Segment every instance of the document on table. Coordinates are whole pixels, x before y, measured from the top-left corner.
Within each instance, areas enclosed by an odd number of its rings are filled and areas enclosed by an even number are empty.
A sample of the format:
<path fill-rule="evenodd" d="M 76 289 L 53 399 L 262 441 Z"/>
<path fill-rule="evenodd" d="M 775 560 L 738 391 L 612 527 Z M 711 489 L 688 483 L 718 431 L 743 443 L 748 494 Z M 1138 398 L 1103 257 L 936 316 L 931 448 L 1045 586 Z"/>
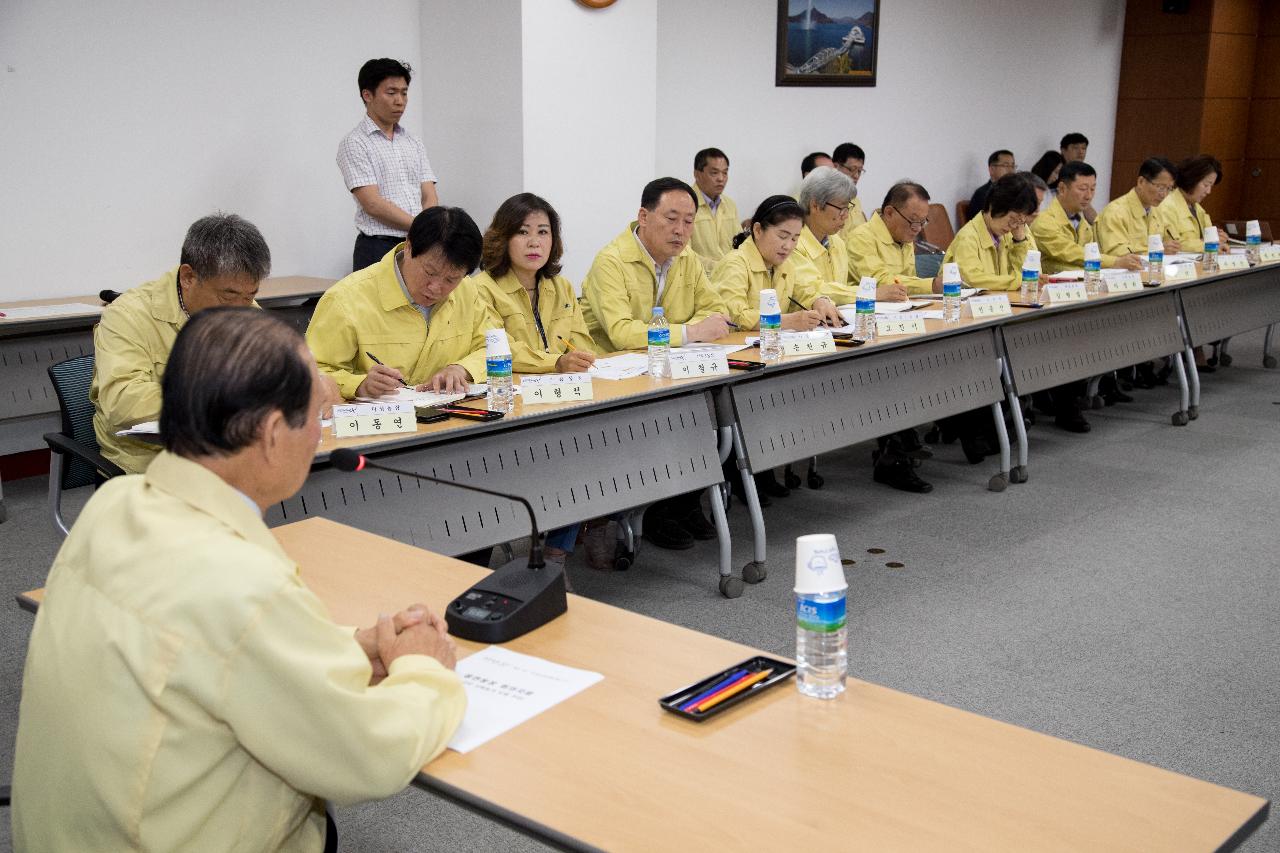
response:
<path fill-rule="evenodd" d="M 918 309 L 932 303 L 926 299 L 897 302 L 877 301 L 875 308 L 877 314 L 889 314 Z M 834 331 L 851 331 L 856 318 L 856 308 L 854 304 L 840 305 L 837 309 L 847 326 Z"/>
<path fill-rule="evenodd" d="M 1051 283 L 1064 282 L 1085 281 L 1085 271 L 1082 269 L 1068 269 L 1046 276 L 1046 280 Z"/>
<path fill-rule="evenodd" d="M 148 421 L 139 423 L 129 428 L 123 430 L 117 431 L 116 436 L 156 435 L 160 435 L 159 421 Z"/>
<path fill-rule="evenodd" d="M 419 391 L 409 387 L 402 387 L 386 395 L 377 398 L 365 397 L 359 397 L 353 398 L 359 402 L 389 402 L 408 403 L 418 407 L 430 407 L 444 405 L 461 400 L 465 397 L 471 397 L 485 394 L 487 390 L 487 384 L 471 384 L 465 393 L 455 393 L 447 394 L 428 391 Z"/>
<path fill-rule="evenodd" d="M 594 378 L 613 380 L 622 380 L 636 377 L 646 374 L 648 369 L 647 355 L 643 353 L 625 353 L 620 355 L 604 358 L 598 358 L 589 370 Z"/>
<path fill-rule="evenodd" d="M 696 343 L 677 348 L 681 351 L 688 352 L 705 352 L 719 354 L 723 353 L 727 356 L 735 352 L 748 348 L 745 344 L 725 344 L 703 343 Z"/>
<path fill-rule="evenodd" d="M 66 303 L 62 304 L 0 308 L 0 320 L 39 319 L 70 315 L 93 314 L 101 314 L 103 306 L 84 303 Z"/>
<path fill-rule="evenodd" d="M 961 294 L 961 299 L 967 299 L 971 296 L 984 293 L 986 290 L 979 288 L 968 288 L 962 287 Z M 936 294 L 916 294 L 914 299 L 933 301 L 940 301 L 944 298 L 942 293 Z M 879 303 L 876 310 L 879 311 Z"/>
<path fill-rule="evenodd" d="M 461 725 L 448 745 L 457 752 L 466 753 L 602 680 L 602 674 L 561 665 L 539 658 L 514 652 L 498 646 L 490 646 L 456 663 L 456 670 L 463 682 L 468 701 L 467 709 Z"/>

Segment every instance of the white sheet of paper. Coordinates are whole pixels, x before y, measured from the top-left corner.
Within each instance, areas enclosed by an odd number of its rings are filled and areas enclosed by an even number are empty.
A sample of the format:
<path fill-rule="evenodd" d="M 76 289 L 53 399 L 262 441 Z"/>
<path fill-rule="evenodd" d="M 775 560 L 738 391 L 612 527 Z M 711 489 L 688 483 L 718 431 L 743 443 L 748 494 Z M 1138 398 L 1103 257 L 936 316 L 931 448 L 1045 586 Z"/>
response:
<path fill-rule="evenodd" d="M 403 387 L 379 398 L 359 397 L 353 398 L 359 402 L 388 402 L 407 403 L 417 406 L 438 406 L 458 401 L 467 396 L 481 395 L 487 393 L 487 384 L 471 384 L 465 393 L 444 394 L 430 391 L 418 391 L 412 388 Z"/>
<path fill-rule="evenodd" d="M 92 314 L 101 314 L 103 306 L 84 303 L 65 303 L 48 305 L 0 308 L 0 322 L 7 320 L 36 319 L 69 315 Z"/>
<path fill-rule="evenodd" d="M 926 320 L 943 320 L 945 319 L 943 310 L 919 310 L 912 312 L 913 316 L 918 316 Z"/>
<path fill-rule="evenodd" d="M 498 646 L 491 646 L 458 662 L 456 671 L 463 680 L 468 705 L 463 721 L 448 746 L 458 752 L 466 753 L 602 680 L 603 674 L 560 665 L 540 658 L 513 652 Z"/>
<path fill-rule="evenodd" d="M 1201 258 L 1201 254 L 1179 253 L 1173 254 L 1166 254 L 1164 259 L 1166 266 L 1177 263 L 1193 263 Z"/>
<path fill-rule="evenodd" d="M 589 370 L 594 378 L 612 380 L 622 380 L 639 376 L 647 373 L 647 355 L 643 353 L 625 353 L 620 355 L 597 359 Z"/>
<path fill-rule="evenodd" d="M 1047 276 L 1046 280 L 1050 282 L 1085 281 L 1085 271 L 1082 269 L 1070 269 L 1061 271 Z"/>
<path fill-rule="evenodd" d="M 673 348 L 673 352 L 677 350 L 687 352 L 703 352 L 722 353 L 728 356 L 730 353 L 742 351 L 745 347 L 741 344 L 696 343 L 677 348 Z"/>
<path fill-rule="evenodd" d="M 129 428 L 117 432 L 116 436 L 143 435 L 159 435 L 160 431 L 158 421 L 140 422 Z"/>

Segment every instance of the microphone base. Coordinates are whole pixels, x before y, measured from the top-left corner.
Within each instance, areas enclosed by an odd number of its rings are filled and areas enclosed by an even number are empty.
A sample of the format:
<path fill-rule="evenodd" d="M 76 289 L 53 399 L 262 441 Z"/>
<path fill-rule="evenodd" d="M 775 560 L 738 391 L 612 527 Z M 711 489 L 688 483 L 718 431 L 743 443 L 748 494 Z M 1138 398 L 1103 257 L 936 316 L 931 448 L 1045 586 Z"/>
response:
<path fill-rule="evenodd" d="M 487 643 L 503 643 L 536 629 L 568 610 L 563 570 L 559 564 L 552 563 L 540 569 L 531 569 L 525 556 L 502 566 L 461 594 L 446 609 L 445 617 L 451 634 L 458 638 Z"/>

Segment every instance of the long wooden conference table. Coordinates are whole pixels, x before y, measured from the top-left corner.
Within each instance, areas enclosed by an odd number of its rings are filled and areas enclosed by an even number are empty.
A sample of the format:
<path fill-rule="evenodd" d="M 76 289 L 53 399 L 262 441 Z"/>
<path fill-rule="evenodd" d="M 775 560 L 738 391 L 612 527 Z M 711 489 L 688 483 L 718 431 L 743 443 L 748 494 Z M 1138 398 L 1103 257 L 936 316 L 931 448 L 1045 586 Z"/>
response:
<path fill-rule="evenodd" d="M 328 467 L 328 453 L 337 446 L 356 447 L 383 463 L 430 475 L 519 494 L 533 504 L 542 531 L 628 510 L 677 494 L 710 489 L 713 520 L 719 533 L 718 577 L 721 591 L 731 598 L 765 577 L 765 526 L 750 474 L 983 406 L 991 409 L 1003 450 L 999 468 L 986 482 L 994 490 L 1029 480 L 1029 443 L 1020 417 L 1011 418 L 1017 433 L 1017 459 L 1011 459 L 998 404 L 1015 409 L 1018 397 L 1151 359 L 1172 355 L 1180 393 L 1171 421 L 1182 426 L 1198 414 L 1198 387 L 1191 347 L 1280 322 L 1280 263 L 1074 303 L 1014 309 L 1012 316 L 951 324 L 928 319 L 925 334 L 884 337 L 874 343 L 821 356 L 789 358 L 762 370 L 704 379 L 595 381 L 593 401 L 528 407 L 518 400 L 514 412 L 498 422 L 480 424 L 459 420 L 419 426 L 414 434 L 335 440 L 326 433 L 303 491 L 268 513 L 272 525 L 320 515 L 450 556 L 528 536 L 528 518 L 518 504 L 371 470 L 349 475 Z M 723 477 L 718 465 L 732 447 L 737 449 L 753 529 L 752 558 L 736 576 L 720 492 Z M 746 350 L 734 357 L 758 361 L 756 353 Z M 722 342 L 742 342 L 741 333 Z"/>
<path fill-rule="evenodd" d="M 831 702 L 805 698 L 789 682 L 700 725 L 661 711 L 657 698 L 761 651 L 570 594 L 568 613 L 506 645 L 508 649 L 603 674 L 604 680 L 465 755 L 450 751 L 422 769 L 416 784 L 555 846 L 575 850 L 721 850 L 844 849 L 887 851 L 1229 851 L 1268 818 L 1269 801 L 852 678 L 845 694 Z M 279 526 L 274 532 L 337 623 L 361 625 L 422 600 L 437 611 L 486 573 L 473 566 L 322 519 Z M 33 611 L 43 596 L 38 590 L 19 597 L 19 603 Z M 460 658 L 482 646 L 459 640 Z"/>

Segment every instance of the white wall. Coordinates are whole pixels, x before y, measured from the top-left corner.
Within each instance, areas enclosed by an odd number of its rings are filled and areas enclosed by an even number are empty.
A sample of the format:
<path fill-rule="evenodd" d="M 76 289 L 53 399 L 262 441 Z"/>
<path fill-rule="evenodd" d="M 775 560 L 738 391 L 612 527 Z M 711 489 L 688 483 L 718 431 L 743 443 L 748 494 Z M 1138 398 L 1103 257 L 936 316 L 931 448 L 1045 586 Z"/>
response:
<path fill-rule="evenodd" d="M 333 161 L 339 140 L 363 115 L 355 78 L 360 65 L 369 58 L 388 55 L 421 65 L 418 0 L 220 0 L 152 0 L 124 3 L 89 3 L 72 0 L 3 0 L 0 4 L 0 274 L 0 300 L 83 294 L 136 285 L 175 265 L 186 228 L 195 219 L 217 208 L 241 214 L 259 226 L 272 249 L 274 273 L 340 276 L 350 270 L 354 204 Z M 414 134 L 422 130 L 423 89 L 415 79 L 405 123 Z"/>
<path fill-rule="evenodd" d="M 1067 131 L 1082 131 L 1092 140 L 1088 160 L 1099 172 L 1098 187 L 1108 187 L 1125 5 L 1119 0 L 949 0 L 883 0 L 876 88 L 775 87 L 776 0 L 739 0 L 730 8 L 721 0 L 659 0 L 658 20 L 660 116 L 656 169 L 690 179 L 694 152 L 711 145 L 724 149 L 732 161 L 728 192 L 746 217 L 766 195 L 798 187 L 800 159 L 813 150 L 830 152 L 840 141 L 855 141 L 868 152 L 867 170 L 858 187 L 868 210 L 878 207 L 888 186 L 905 176 L 920 181 L 949 211 L 987 178 L 985 159 L 997 147 L 1014 150 L 1020 168 L 1028 168 Z"/>

